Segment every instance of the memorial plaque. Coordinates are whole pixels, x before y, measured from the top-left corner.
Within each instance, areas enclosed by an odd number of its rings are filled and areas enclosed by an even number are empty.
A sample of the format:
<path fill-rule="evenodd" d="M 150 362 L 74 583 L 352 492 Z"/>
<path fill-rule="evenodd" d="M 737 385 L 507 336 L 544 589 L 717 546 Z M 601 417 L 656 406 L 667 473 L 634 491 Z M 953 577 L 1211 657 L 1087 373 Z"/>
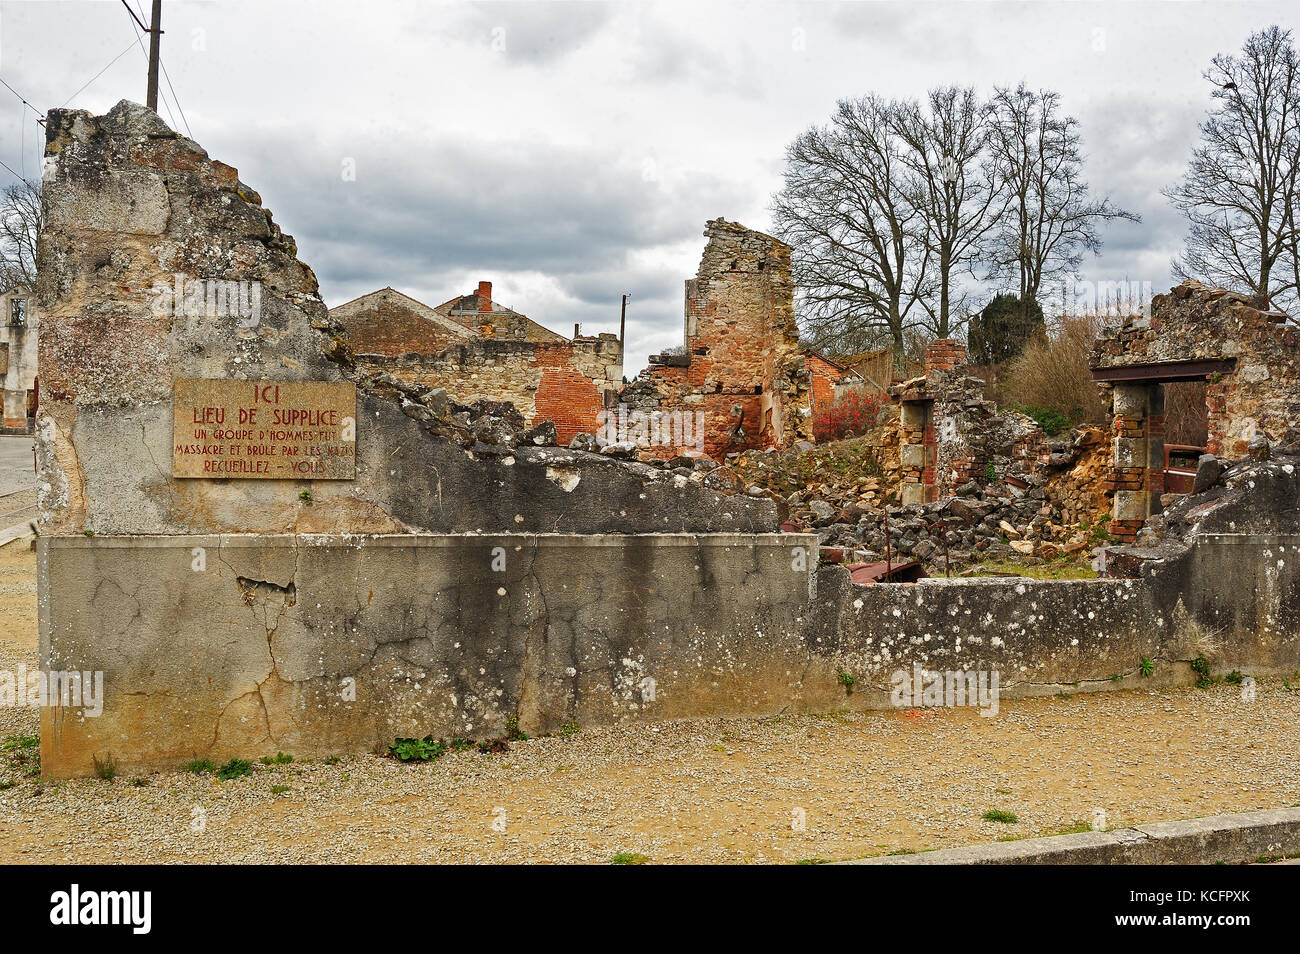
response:
<path fill-rule="evenodd" d="M 173 388 L 174 430 L 173 476 L 180 478 L 242 479 L 353 479 L 355 475 L 356 397 L 353 383 L 248 381 L 221 379 L 177 379 Z"/>

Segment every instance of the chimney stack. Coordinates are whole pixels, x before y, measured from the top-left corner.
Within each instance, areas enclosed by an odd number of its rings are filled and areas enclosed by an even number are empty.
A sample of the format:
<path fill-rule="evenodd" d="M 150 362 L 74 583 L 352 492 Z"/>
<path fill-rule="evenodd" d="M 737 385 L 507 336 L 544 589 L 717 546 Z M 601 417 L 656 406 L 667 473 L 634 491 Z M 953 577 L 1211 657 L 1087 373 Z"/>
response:
<path fill-rule="evenodd" d="M 488 281 L 479 281 L 477 290 L 479 312 L 490 312 L 492 309 L 491 303 L 492 287 L 492 283 Z"/>

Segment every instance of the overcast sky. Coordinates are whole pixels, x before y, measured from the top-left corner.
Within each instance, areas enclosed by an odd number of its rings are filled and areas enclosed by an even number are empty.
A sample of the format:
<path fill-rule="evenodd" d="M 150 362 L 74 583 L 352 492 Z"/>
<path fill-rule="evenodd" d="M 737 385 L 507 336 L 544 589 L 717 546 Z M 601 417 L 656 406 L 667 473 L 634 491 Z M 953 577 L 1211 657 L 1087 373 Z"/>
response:
<path fill-rule="evenodd" d="M 914 97 L 939 84 L 1027 84 L 1059 90 L 1066 110 L 1080 119 L 1091 188 L 1142 216 L 1142 224 L 1116 223 L 1105 232 L 1105 252 L 1084 264 L 1085 279 L 1150 281 L 1157 292 L 1171 285 L 1169 263 L 1183 239 L 1182 223 L 1159 192 L 1180 175 L 1210 100 L 1201 72 L 1215 53 L 1236 51 L 1249 33 L 1272 23 L 1295 28 L 1300 4 L 1257 2 L 934 3 L 396 2 L 389 0 L 164 0 L 163 61 L 193 137 L 255 188 L 317 274 L 330 306 L 388 284 L 432 305 L 491 280 L 498 300 L 563 333 L 617 331 L 619 295 L 630 292 L 627 374 L 641 369 L 648 354 L 681 341 L 683 280 L 695 272 L 705 220 L 720 216 L 766 231 L 786 144 L 807 126 L 827 120 L 837 99 L 871 92 Z M 147 61 L 120 0 L 0 0 L 0 75 L 41 110 L 66 104 L 102 113 L 124 97 L 143 102 Z M 15 97 L 0 87 L 0 159 L 28 177 L 39 172 L 41 130 Z M 120 53 L 122 57 L 82 91 L 77 90 Z"/>

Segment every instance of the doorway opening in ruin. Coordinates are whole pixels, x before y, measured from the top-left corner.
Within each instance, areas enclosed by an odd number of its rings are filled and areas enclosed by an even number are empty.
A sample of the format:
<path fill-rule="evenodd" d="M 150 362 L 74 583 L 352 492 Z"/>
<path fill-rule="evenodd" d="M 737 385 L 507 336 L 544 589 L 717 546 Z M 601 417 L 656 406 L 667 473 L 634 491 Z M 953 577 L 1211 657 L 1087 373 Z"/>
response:
<path fill-rule="evenodd" d="M 1208 442 L 1208 418 L 1207 385 L 1205 380 L 1172 382 L 1165 385 L 1166 428 L 1166 441 L 1172 444 L 1205 447 Z"/>
<path fill-rule="evenodd" d="M 1216 418 L 1213 402 L 1220 399 L 1221 380 L 1235 370 L 1235 358 L 1219 360 L 1179 361 L 1094 369 L 1093 378 L 1112 385 L 1114 442 L 1114 466 L 1108 484 L 1115 494 L 1110 533 L 1122 542 L 1131 542 L 1150 516 L 1163 510 L 1160 498 L 1167 492 L 1190 493 L 1198 455 L 1206 449 L 1217 452 L 1210 435 Z M 1178 442 L 1169 437 L 1170 400 L 1179 402 L 1178 418 L 1179 436 L 1200 438 L 1194 442 Z"/>

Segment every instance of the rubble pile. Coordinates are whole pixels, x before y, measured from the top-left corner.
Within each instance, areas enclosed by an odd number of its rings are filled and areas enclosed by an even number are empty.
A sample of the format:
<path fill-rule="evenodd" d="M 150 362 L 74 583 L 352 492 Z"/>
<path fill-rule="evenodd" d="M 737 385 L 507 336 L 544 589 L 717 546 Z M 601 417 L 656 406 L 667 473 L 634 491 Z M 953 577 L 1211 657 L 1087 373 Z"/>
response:
<path fill-rule="evenodd" d="M 917 560 L 942 570 L 946 564 L 956 567 L 978 560 L 1003 557 L 1031 563 L 1083 552 L 1095 545 L 1109 506 L 1105 493 L 1095 488 L 1109 463 L 1109 449 L 1104 430 L 1087 425 L 1048 442 L 1052 453 L 1036 470 L 1009 473 L 1002 480 L 971 480 L 955 489 L 955 495 L 930 503 L 895 505 L 886 490 L 888 479 L 863 473 L 843 474 L 795 490 L 784 498 L 789 508 L 788 528 L 816 531 L 823 545 L 853 551 L 857 560 L 872 562 L 884 559 L 887 545 L 891 557 Z"/>

